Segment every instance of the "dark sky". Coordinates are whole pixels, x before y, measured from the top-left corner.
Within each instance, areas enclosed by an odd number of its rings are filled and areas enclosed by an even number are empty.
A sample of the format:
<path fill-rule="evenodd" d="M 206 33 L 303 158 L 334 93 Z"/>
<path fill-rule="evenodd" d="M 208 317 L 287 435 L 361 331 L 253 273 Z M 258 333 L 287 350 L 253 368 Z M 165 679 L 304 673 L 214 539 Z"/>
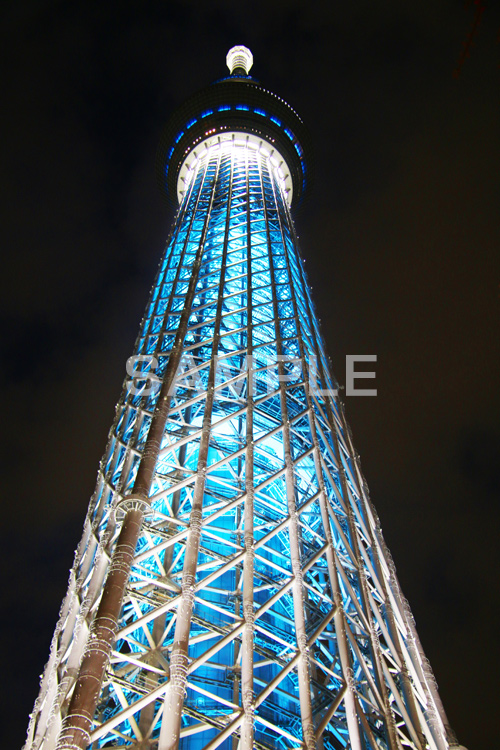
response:
<path fill-rule="evenodd" d="M 474 48 L 458 80 L 451 75 L 474 15 L 460 0 L 313 2 L 86 2 L 18 0 L 3 3 L 1 30 L 1 228 L 3 240 L 0 305 L 2 321 L 2 538 L 4 595 L 1 600 L 3 747 L 21 746 L 89 499 L 140 319 L 172 219 L 154 183 L 154 156 L 163 123 L 184 97 L 225 73 L 225 52 L 235 44 L 248 44 L 255 56 L 253 74 L 297 109 L 310 128 L 316 147 L 316 182 L 297 220 L 302 247 L 335 374 L 344 383 L 346 354 L 377 354 L 377 398 L 347 398 L 347 413 L 371 493 L 452 725 L 468 750 L 492 747 L 497 740 L 499 647 L 498 546 L 500 483 L 500 408 L 499 369 L 500 247 L 499 8 L 488 4 Z"/>

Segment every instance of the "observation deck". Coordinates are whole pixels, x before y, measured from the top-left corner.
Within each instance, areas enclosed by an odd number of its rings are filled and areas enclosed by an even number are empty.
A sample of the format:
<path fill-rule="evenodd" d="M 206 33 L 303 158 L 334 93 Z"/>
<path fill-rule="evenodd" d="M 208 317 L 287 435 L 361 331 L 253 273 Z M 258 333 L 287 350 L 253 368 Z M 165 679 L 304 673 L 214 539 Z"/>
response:
<path fill-rule="evenodd" d="M 251 53 L 245 46 L 231 48 L 226 59 L 231 74 L 198 91 L 179 107 L 167 123 L 162 133 L 157 154 L 157 175 L 162 189 L 175 206 L 184 193 L 184 180 L 189 168 L 190 156 L 197 156 L 216 141 L 231 139 L 234 135 L 241 139 L 243 133 L 256 149 L 260 145 L 276 158 L 282 169 L 289 205 L 296 207 L 302 200 L 309 180 L 311 143 L 309 135 L 299 115 L 281 98 L 265 88 L 248 73 L 253 61 Z"/>

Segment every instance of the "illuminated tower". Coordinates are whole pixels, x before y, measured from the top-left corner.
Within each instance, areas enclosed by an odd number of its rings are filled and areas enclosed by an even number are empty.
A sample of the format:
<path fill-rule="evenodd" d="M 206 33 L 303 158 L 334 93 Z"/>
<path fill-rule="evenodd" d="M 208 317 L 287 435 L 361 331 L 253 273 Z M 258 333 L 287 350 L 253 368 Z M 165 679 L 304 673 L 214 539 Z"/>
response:
<path fill-rule="evenodd" d="M 363 479 L 328 365 L 296 240 L 291 212 L 306 187 L 308 138 L 298 114 L 249 75 L 253 55 L 244 46 L 230 50 L 227 60 L 231 74 L 188 99 L 169 121 L 161 141 L 158 164 L 162 184 L 179 206 L 146 310 L 89 510 L 28 732 L 28 750 L 73 750 L 99 747 L 182 749 L 322 748 L 447 750 L 452 742 L 432 673 L 424 656 Z"/>

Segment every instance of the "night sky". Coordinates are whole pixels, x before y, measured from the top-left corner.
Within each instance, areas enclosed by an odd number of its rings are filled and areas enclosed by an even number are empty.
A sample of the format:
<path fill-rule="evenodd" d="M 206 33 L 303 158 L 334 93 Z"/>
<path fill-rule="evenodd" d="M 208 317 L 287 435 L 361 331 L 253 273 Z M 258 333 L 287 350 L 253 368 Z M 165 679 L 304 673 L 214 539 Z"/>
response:
<path fill-rule="evenodd" d="M 335 374 L 345 383 L 345 354 L 377 354 L 377 398 L 346 398 L 346 409 L 367 482 L 452 726 L 469 750 L 491 747 L 497 743 L 499 650 L 498 543 L 500 484 L 500 249 L 499 6 L 487 5 L 476 42 L 458 80 L 451 75 L 473 20 L 475 6 L 456 0 L 313 2 L 84 2 L 19 0 L 3 3 L 1 30 L 1 230 L 3 241 L 0 306 L 2 321 L 2 573 L 2 747 L 21 746 L 89 499 L 141 317 L 172 217 L 155 184 L 154 157 L 163 124 L 186 96 L 225 74 L 225 54 L 233 44 L 247 44 L 254 53 L 253 75 L 297 109 L 310 129 L 316 148 L 316 179 L 297 221 L 306 266 Z"/>

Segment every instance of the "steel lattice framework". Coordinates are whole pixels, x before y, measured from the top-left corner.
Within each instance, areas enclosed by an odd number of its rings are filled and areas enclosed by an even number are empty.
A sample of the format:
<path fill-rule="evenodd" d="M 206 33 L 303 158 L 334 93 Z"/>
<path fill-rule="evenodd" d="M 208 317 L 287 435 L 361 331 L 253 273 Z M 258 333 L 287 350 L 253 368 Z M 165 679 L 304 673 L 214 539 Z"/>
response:
<path fill-rule="evenodd" d="M 288 175 L 292 170 L 271 138 L 229 129 L 207 135 L 182 161 L 181 203 L 149 301 L 101 467 L 29 729 L 26 749 L 39 750 L 112 747 L 211 750 L 215 748 L 322 748 L 448 750 L 445 717 L 429 665 L 421 649 L 410 610 L 403 597 L 373 509 L 329 369 L 294 231 Z"/>

